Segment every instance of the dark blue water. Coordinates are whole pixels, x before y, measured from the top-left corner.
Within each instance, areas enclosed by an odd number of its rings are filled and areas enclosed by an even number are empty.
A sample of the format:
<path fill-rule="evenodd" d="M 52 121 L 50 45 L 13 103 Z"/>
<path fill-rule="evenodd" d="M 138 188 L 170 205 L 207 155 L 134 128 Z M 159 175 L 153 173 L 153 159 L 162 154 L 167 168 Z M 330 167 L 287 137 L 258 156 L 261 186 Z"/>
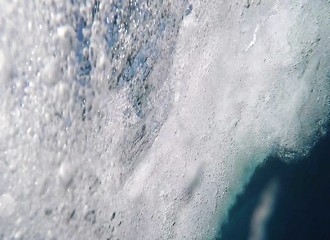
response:
<path fill-rule="evenodd" d="M 330 133 L 316 145 L 309 156 L 303 159 L 298 159 L 293 163 L 287 164 L 277 158 L 270 158 L 261 166 L 256 171 L 242 194 L 238 196 L 235 204 L 230 210 L 228 222 L 224 224 L 221 228 L 222 235 L 215 238 L 218 240 L 240 240 L 249 239 L 252 215 L 260 202 L 260 196 L 271 181 L 277 180 L 279 188 L 276 197 L 276 202 L 274 208 L 265 228 L 265 237 L 262 239 L 273 240 L 307 240 L 330 239 Z"/>

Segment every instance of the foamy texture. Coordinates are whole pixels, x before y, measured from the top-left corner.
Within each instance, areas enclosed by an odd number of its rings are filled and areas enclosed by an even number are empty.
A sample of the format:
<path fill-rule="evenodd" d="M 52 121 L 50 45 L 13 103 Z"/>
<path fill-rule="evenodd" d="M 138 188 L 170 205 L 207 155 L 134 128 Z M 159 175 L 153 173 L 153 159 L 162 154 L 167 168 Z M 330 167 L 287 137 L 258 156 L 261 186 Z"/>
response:
<path fill-rule="evenodd" d="M 0 125 L 0 236 L 6 239 L 108 239 L 209 239 L 216 234 L 218 224 L 225 220 L 229 207 L 258 164 L 271 154 L 277 154 L 287 160 L 307 154 L 314 143 L 325 131 L 329 113 L 329 18 L 330 6 L 326 0 L 293 2 L 287 1 L 212 2 L 156 1 L 149 3 L 142 1 L 26 1 L 14 2 L 1 0 L 0 5 L 0 68 L 2 100 L 1 104 Z"/>

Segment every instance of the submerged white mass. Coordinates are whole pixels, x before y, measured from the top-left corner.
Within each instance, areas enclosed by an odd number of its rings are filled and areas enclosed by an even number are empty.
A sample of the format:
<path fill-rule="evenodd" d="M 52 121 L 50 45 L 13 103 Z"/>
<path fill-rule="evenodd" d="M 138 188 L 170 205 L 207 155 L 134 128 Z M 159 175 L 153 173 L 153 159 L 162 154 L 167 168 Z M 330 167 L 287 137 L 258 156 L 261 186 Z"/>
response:
<path fill-rule="evenodd" d="M 328 0 L 266 1 L 185 1 L 57 1 L 53 0 L 31 1 L 14 1 L 0 0 L 0 90 L 2 98 L 0 107 L 0 239 L 212 239 L 217 232 L 217 228 L 226 218 L 228 209 L 257 166 L 270 155 L 278 155 L 289 162 L 294 157 L 306 155 L 317 139 L 325 133 L 330 109 L 329 89 L 330 85 L 329 20 L 330 5 Z"/>

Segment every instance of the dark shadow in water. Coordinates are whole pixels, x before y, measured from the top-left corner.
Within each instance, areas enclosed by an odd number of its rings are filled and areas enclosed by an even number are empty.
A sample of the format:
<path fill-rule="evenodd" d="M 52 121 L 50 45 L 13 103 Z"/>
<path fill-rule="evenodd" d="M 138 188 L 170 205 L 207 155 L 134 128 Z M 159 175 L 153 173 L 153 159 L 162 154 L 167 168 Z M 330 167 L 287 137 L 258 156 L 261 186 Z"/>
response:
<path fill-rule="evenodd" d="M 279 184 L 278 193 L 276 197 L 276 202 L 272 214 L 269 219 L 265 229 L 266 233 L 264 239 L 271 240 L 307 240 L 330 239 L 330 133 L 325 138 L 321 139 L 319 143 L 315 146 L 309 157 L 304 159 L 299 159 L 296 163 L 287 164 L 276 158 L 270 158 L 261 166 L 257 168 L 253 176 L 242 194 L 238 196 L 236 202 L 229 212 L 228 222 L 221 227 L 222 236 L 218 235 L 217 240 L 240 240 L 249 239 L 251 220 L 253 214 L 260 201 L 260 197 L 267 186 L 272 180 L 277 179 Z"/>

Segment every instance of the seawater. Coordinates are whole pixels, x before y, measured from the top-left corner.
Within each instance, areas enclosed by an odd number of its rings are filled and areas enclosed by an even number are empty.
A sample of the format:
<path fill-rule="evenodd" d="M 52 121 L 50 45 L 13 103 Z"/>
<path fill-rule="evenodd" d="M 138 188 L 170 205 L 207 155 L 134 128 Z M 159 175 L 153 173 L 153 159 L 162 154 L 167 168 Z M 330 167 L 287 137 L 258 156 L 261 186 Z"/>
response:
<path fill-rule="evenodd" d="M 222 223 L 227 220 L 229 210 L 257 167 L 270 156 L 289 162 L 308 155 L 320 138 L 326 134 L 330 107 L 329 94 L 329 2 L 325 0 L 307 1 L 150 1 L 140 0 L 118 1 L 65 1 L 51 0 L 29 1 L 12 1 L 0 0 L 0 90 L 2 98 L 0 106 L 0 236 L 4 239 L 211 239 L 216 236 Z M 271 197 L 278 191 L 275 183 L 270 185 L 261 199 L 261 219 L 258 213 L 252 222 L 258 223 L 269 215 L 274 202 Z"/>
<path fill-rule="evenodd" d="M 221 230 L 217 239 L 288 239 L 326 239 L 330 237 L 329 224 L 329 210 L 328 202 L 330 197 L 329 192 L 329 173 L 330 165 L 329 161 L 330 153 L 329 149 L 330 139 L 330 135 L 328 134 L 315 145 L 308 157 L 296 159 L 291 163 L 286 163 L 279 158 L 268 158 L 265 163 L 257 168 L 251 179 L 244 189 L 243 193 L 239 195 L 229 213 L 228 221 L 221 226 Z M 269 195 L 273 199 L 273 203 L 269 210 L 269 214 L 255 227 L 253 224 L 253 220 L 260 210 L 261 201 L 264 193 L 271 184 L 275 184 L 277 189 L 275 194 Z M 256 232 L 262 233 L 259 236 Z"/>

